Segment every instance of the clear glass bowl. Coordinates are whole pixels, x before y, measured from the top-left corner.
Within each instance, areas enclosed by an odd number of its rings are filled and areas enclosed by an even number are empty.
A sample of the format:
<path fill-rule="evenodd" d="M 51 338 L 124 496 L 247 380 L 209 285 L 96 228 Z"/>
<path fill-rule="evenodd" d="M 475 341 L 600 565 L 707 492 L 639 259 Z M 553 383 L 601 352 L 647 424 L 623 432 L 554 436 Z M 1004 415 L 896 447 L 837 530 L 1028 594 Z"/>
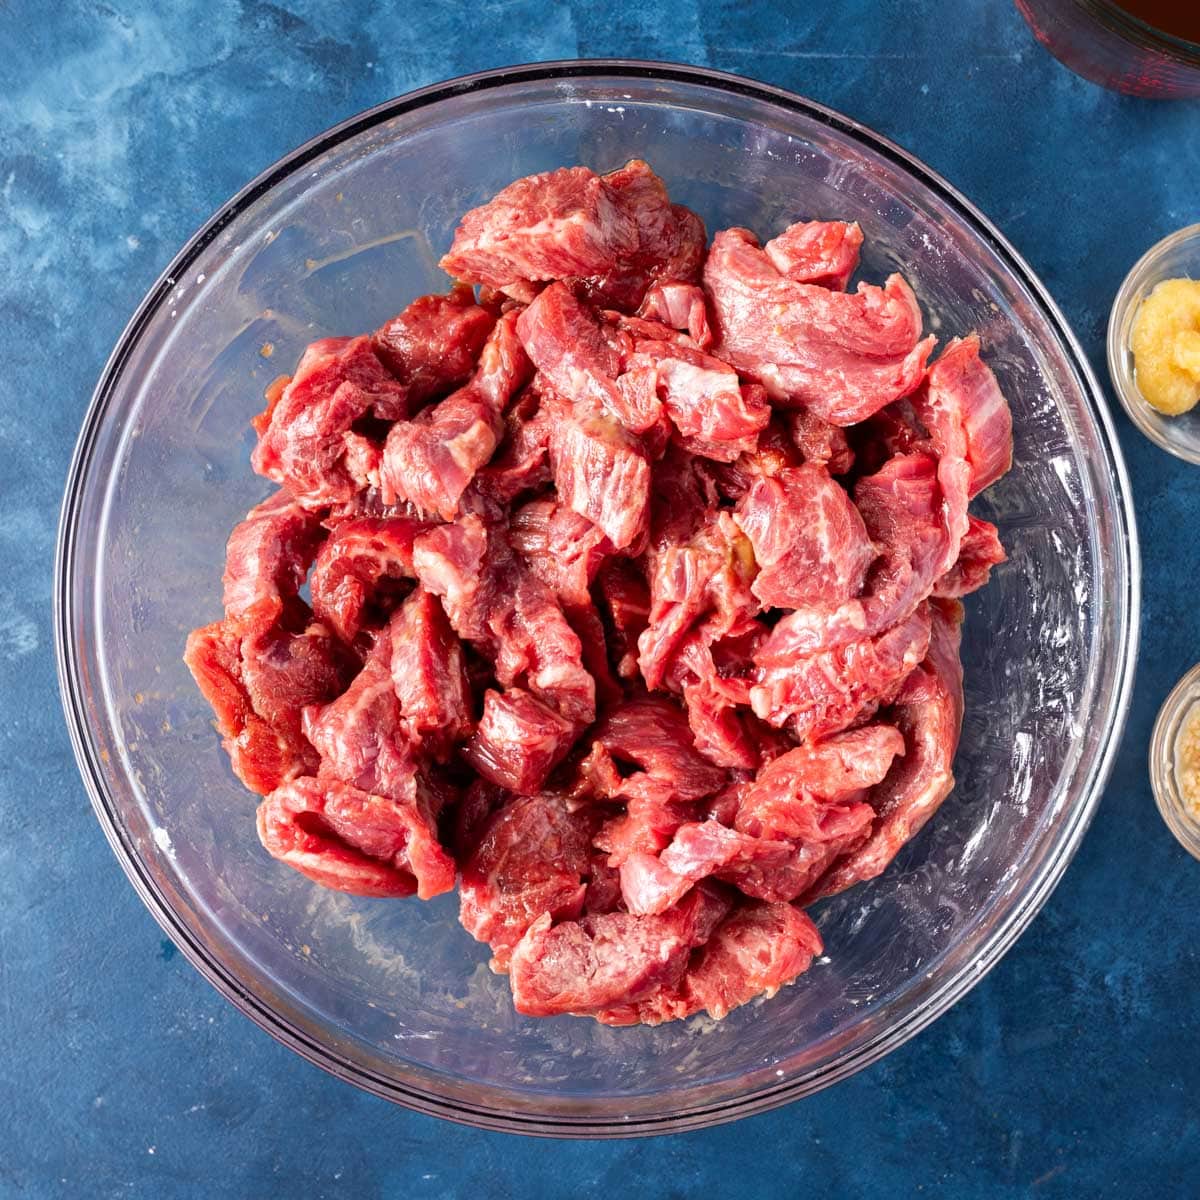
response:
<path fill-rule="evenodd" d="M 1135 660 L 1139 571 L 1129 487 L 1108 416 L 1077 344 L 1043 288 L 994 228 L 945 182 L 903 152 L 847 118 L 790 94 L 730 76 L 681 67 L 608 61 L 527 66 L 454 81 L 391 101 L 317 138 L 256 180 L 197 233 L 142 304 L 108 362 L 84 425 L 67 487 L 59 547 L 56 626 L 64 702 L 82 773 L 110 842 L 145 902 L 193 964 L 253 1020 L 318 1065 L 371 1091 L 417 1109 L 486 1127 L 564 1136 L 617 1136 L 702 1126 L 779 1104 L 843 1078 L 899 1045 L 964 995 L 1027 925 L 1067 866 L 1099 798 L 1123 724 Z M 361 900 L 319 889 L 266 857 L 253 834 L 254 799 L 233 779 L 203 702 L 180 659 L 187 630 L 218 615 L 223 546 L 230 527 L 268 488 L 247 466 L 263 386 L 316 337 L 371 329 L 418 293 L 445 285 L 434 264 L 460 213 L 518 175 L 577 161 L 607 170 L 642 155 L 714 229 L 740 223 L 768 235 L 798 217 L 857 219 L 866 231 L 865 276 L 904 270 L 941 337 L 978 329 L 1015 413 L 1016 467 L 977 507 L 1000 524 L 1011 560 L 970 604 L 964 647 L 967 705 L 956 792 L 884 876 L 816 909 L 829 953 L 795 985 L 716 1024 L 703 1019 L 656 1028 L 610 1029 L 582 1019 L 526 1020 L 513 1013 L 506 981 L 488 974 L 485 950 L 458 927 L 453 896 L 428 903 Z"/>
<path fill-rule="evenodd" d="M 1130 270 L 1116 296 L 1110 315 L 1107 337 L 1107 354 L 1109 370 L 1117 395 L 1130 418 L 1142 433 L 1168 452 L 1191 463 L 1200 463 L 1200 406 L 1179 416 L 1167 416 L 1147 404 L 1137 385 L 1131 339 L 1138 308 L 1145 297 L 1163 280 L 1182 277 L 1200 280 L 1200 223 L 1179 230 L 1152 246 Z"/>

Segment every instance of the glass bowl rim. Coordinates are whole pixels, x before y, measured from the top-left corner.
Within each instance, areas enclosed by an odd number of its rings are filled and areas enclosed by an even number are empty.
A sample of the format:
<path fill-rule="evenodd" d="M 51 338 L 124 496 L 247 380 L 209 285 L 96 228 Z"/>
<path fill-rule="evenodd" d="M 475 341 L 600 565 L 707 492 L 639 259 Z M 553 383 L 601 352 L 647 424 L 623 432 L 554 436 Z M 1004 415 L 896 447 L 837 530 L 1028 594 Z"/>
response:
<path fill-rule="evenodd" d="M 1134 316 L 1143 291 L 1147 294 L 1159 280 L 1151 282 L 1155 268 L 1164 257 L 1182 245 L 1193 242 L 1200 246 L 1200 222 L 1180 228 L 1151 245 L 1129 269 L 1113 301 L 1106 333 L 1106 358 L 1112 385 L 1127 415 L 1139 431 L 1161 449 L 1186 462 L 1200 465 L 1200 445 L 1190 447 L 1171 436 L 1169 418 L 1164 430 L 1154 419 L 1164 415 L 1153 409 L 1140 393 L 1131 364 L 1132 354 L 1128 342 Z"/>
<path fill-rule="evenodd" d="M 1128 713 L 1137 654 L 1140 613 L 1140 555 L 1129 480 L 1110 415 L 1088 361 L 1061 312 L 1030 267 L 989 220 L 955 188 L 916 157 L 852 118 L 787 90 L 717 70 L 659 61 L 604 58 L 524 64 L 469 74 L 406 93 L 357 114 L 319 134 L 271 165 L 216 211 L 185 244 L 144 297 L 117 342 L 101 374 L 83 422 L 68 474 L 57 536 L 53 619 L 59 688 L 77 764 L 98 819 L 119 862 L 146 907 L 199 973 L 239 1010 L 277 1040 L 335 1077 L 416 1111 L 489 1130 L 567 1138 L 628 1137 L 700 1128 L 768 1110 L 848 1077 L 906 1042 L 962 997 L 1016 941 L 1058 883 L 1089 824 L 1110 773 Z M 1081 782 L 1080 800 L 1065 815 L 1042 873 L 989 931 L 977 958 L 929 989 L 896 1025 L 820 1070 L 728 1098 L 656 1115 L 527 1114 L 449 1099 L 432 1090 L 384 1076 L 345 1057 L 295 1026 L 212 957 L 146 869 L 107 791 L 103 765 L 89 727 L 77 647 L 71 635 L 76 611 L 72 593 L 79 504 L 100 428 L 134 346 L 199 254 L 239 215 L 278 184 L 333 147 L 392 118 L 458 96 L 514 84 L 604 77 L 691 85 L 745 97 L 813 119 L 862 144 L 937 195 L 1028 290 L 1066 354 L 1107 457 L 1115 498 L 1113 535 L 1126 571 L 1116 571 L 1116 657 L 1106 733 Z"/>

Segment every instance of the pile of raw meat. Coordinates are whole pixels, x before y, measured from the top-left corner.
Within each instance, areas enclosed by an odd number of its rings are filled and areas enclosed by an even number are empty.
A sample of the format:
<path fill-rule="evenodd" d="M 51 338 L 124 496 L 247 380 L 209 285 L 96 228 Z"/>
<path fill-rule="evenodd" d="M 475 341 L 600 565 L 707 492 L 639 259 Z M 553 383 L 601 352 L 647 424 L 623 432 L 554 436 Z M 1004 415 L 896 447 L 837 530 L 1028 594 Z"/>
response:
<path fill-rule="evenodd" d="M 949 342 L 934 361 L 915 296 L 900 275 L 848 292 L 863 237 L 856 224 L 797 223 L 763 245 L 743 228 L 707 233 L 644 162 L 601 176 L 581 166 L 519 180 L 464 217 L 442 265 L 458 282 L 447 294 L 421 297 L 371 335 L 318 340 L 269 392 L 252 466 L 280 487 L 233 530 L 227 547 L 223 620 L 192 633 L 185 658 L 210 703 L 238 778 L 260 795 L 258 834 L 269 853 L 323 885 L 364 896 L 427 898 L 460 887 L 462 923 L 509 977 L 517 1010 L 528 1015 L 587 1014 L 610 1024 L 657 1023 L 705 1010 L 714 1017 L 794 980 L 823 948 L 805 905 L 880 873 L 947 795 L 962 713 L 958 602 L 1004 558 L 995 527 L 968 514 L 967 502 L 1011 465 L 1011 416 L 973 336 Z"/>

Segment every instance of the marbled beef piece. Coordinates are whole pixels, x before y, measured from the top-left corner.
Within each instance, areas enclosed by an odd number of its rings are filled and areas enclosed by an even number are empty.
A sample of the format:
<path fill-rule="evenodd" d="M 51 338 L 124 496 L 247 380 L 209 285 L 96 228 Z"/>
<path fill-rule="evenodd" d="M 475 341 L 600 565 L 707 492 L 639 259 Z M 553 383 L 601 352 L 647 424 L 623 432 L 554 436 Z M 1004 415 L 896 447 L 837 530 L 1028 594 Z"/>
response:
<path fill-rule="evenodd" d="M 467 381 L 473 372 L 486 340 L 496 320 L 495 314 L 476 304 L 473 289 L 458 284 L 445 295 L 426 295 L 416 299 L 372 334 L 372 346 L 380 359 L 407 389 L 404 406 L 390 408 L 376 403 L 374 415 L 385 420 L 400 420 Z"/>
<path fill-rule="evenodd" d="M 415 538 L 433 526 L 431 522 L 401 516 L 389 518 L 359 518 L 339 522 L 318 552 L 310 586 L 314 613 L 344 641 L 350 644 L 373 616 L 386 618 L 391 607 L 403 594 L 406 582 L 415 579 L 412 557 Z"/>
<path fill-rule="evenodd" d="M 808 900 L 837 893 L 860 881 L 876 877 L 888 866 L 900 848 L 922 828 L 954 787 L 952 765 L 961 729 L 963 711 L 962 668 L 960 657 L 962 606 L 955 600 L 936 600 L 932 602 L 933 628 L 927 660 L 909 677 L 893 708 L 895 721 L 906 742 L 906 751 L 868 799 L 877 814 L 868 840 L 836 862 L 810 893 Z"/>
<path fill-rule="evenodd" d="M 451 521 L 459 511 L 459 501 L 478 470 L 493 456 L 504 430 L 503 418 L 506 407 L 528 380 L 533 371 L 516 335 L 516 313 L 507 313 L 498 320 L 482 350 L 476 372 L 468 384 L 409 421 L 397 421 L 388 434 L 381 467 L 381 489 L 385 504 L 404 499 L 418 508 Z"/>
<path fill-rule="evenodd" d="M 373 795 L 334 779 L 300 778 L 282 786 L 264 800 L 258 810 L 259 839 L 270 854 L 325 887 L 362 896 L 401 897 L 416 893 L 423 900 L 453 889 L 456 874 L 454 864 L 437 841 L 433 805 L 425 783 L 414 774 L 408 794 L 402 798 Z"/>
<path fill-rule="evenodd" d="M 287 601 L 297 596 L 324 536 L 318 517 L 299 504 L 283 489 L 251 510 L 232 532 L 227 542 L 223 601 L 227 618 L 243 629 L 260 629 L 278 622 Z"/>
<path fill-rule="evenodd" d="M 475 940 L 488 943 L 494 952 L 493 969 L 505 971 L 513 947 L 538 918 L 569 919 L 582 911 L 590 869 L 593 820 L 587 813 L 571 811 L 563 798 L 550 793 L 517 797 L 489 817 L 473 851 L 462 864 L 460 890 L 460 921 Z"/>
<path fill-rule="evenodd" d="M 795 282 L 824 287 L 837 291 L 844 291 L 857 268 L 863 239 L 862 231 L 858 224 L 835 221 L 811 221 L 793 224 L 763 246 L 763 251 L 781 275 Z"/>
<path fill-rule="evenodd" d="M 852 294 L 785 278 L 747 230 L 731 229 L 716 234 L 703 273 L 717 336 L 714 351 L 745 375 L 763 384 L 776 402 L 786 406 L 805 406 L 829 422 L 846 427 L 860 421 L 919 386 L 934 339 L 921 340 L 921 313 L 911 289 L 898 274 L 890 277 L 882 289 L 864 283 Z"/>
<path fill-rule="evenodd" d="M 808 464 L 756 479 L 740 503 L 734 520 L 752 544 L 758 571 L 750 588 L 765 607 L 794 609 L 808 604 L 848 600 L 860 592 L 868 567 L 876 556 L 876 548 L 869 537 L 861 515 L 846 492 L 820 464 Z"/>
<path fill-rule="evenodd" d="M 353 478 L 346 463 L 347 445 L 345 437 L 359 419 L 369 416 L 377 405 L 389 412 L 406 411 L 408 392 L 379 361 L 368 337 L 328 338 L 312 343 L 305 351 L 292 378 L 254 422 L 260 438 L 250 460 L 255 471 L 285 486 L 299 504 L 312 509 L 352 501 L 361 484 Z"/>

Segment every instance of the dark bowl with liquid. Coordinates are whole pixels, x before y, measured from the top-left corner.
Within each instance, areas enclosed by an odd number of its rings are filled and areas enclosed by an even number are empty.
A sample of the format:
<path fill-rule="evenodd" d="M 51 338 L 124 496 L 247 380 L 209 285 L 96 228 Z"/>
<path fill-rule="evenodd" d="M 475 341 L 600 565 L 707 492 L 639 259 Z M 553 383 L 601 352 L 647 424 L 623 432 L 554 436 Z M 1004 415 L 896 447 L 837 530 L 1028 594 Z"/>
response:
<path fill-rule="evenodd" d="M 1040 43 L 1069 68 L 1089 80 L 1126 94 L 1163 99 L 1200 97 L 1200 2 L 1196 0 L 1124 0 L 1119 5 L 1111 0 L 1016 0 L 1016 5 Z"/>

